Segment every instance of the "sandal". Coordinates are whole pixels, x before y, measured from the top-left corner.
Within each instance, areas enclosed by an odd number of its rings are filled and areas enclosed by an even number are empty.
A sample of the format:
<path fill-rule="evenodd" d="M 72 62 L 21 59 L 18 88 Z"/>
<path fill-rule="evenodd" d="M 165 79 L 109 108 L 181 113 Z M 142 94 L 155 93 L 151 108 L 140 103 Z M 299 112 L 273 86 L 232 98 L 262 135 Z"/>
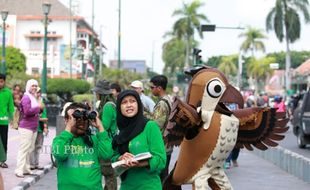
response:
<path fill-rule="evenodd" d="M 8 166 L 5 162 L 1 162 L 3 163 L 0 163 L 0 167 L 3 168 L 8 168 Z"/>

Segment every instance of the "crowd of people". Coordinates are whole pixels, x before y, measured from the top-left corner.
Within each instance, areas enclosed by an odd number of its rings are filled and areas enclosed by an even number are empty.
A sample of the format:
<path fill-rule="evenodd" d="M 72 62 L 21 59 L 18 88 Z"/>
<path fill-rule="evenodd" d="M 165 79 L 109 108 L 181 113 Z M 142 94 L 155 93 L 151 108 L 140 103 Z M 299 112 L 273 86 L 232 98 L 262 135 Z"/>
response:
<path fill-rule="evenodd" d="M 167 77 L 163 75 L 157 75 L 150 79 L 149 86 L 152 95 L 158 97 L 158 102 L 156 103 L 148 96 L 144 94 L 145 87 L 142 82 L 137 80 L 132 82 L 129 89 L 121 90 L 121 87 L 116 83 L 111 83 L 106 80 L 99 80 L 92 90 L 96 95 L 97 99 L 95 117 L 90 117 L 91 107 L 81 103 L 71 103 L 65 110 L 65 130 L 58 135 L 53 141 L 52 150 L 58 166 L 57 176 L 58 182 L 58 189 L 98 189 L 117 190 L 117 177 L 121 179 L 121 189 L 161 189 L 162 182 L 168 174 L 169 162 L 171 157 L 172 149 L 165 148 L 163 137 L 163 132 L 168 122 L 168 118 L 171 110 L 171 99 L 166 92 L 168 81 Z M 122 166 L 125 171 L 120 173 L 116 172 L 112 167 L 112 163 L 123 160 L 124 162 Z M 141 153 L 150 153 L 151 157 L 146 160 L 138 161 L 134 159 L 134 156 Z M 81 176 L 94 176 L 86 182 L 79 180 Z M 105 185 L 103 189 L 101 185 L 101 175 L 104 175 Z M 76 110 L 85 115 L 82 116 L 75 114 Z M 68 175 L 72 176 L 70 180 L 63 179 Z"/>
<path fill-rule="evenodd" d="M 151 78 L 148 86 L 137 79 L 129 84 L 130 88 L 122 90 L 120 84 L 105 80 L 99 80 L 92 90 L 96 95 L 97 102 L 93 105 L 86 103 L 80 103 L 72 102 L 63 110 L 65 123 L 64 130 L 53 139 L 52 151 L 57 163 L 57 177 L 58 189 L 94 189 L 117 190 L 117 178 L 121 179 L 121 189 L 160 189 L 164 180 L 167 176 L 171 157 L 173 149 L 166 146 L 163 137 L 172 106 L 172 98 L 166 91 L 168 80 L 165 75 L 158 75 Z M 23 94 L 20 85 L 14 85 L 12 91 L 5 85 L 5 75 L 0 74 L 0 163 L 0 167 L 5 168 L 9 167 L 6 163 L 8 132 L 9 125 L 19 131 L 20 141 L 15 172 L 16 177 L 22 178 L 26 175 L 34 175 L 33 170 L 42 170 L 39 160 L 40 151 L 43 144 L 44 134 L 48 134 L 48 121 L 46 109 L 38 82 L 33 79 L 28 80 Z M 263 93 L 256 97 L 252 94 L 245 96 L 245 107 L 262 106 L 269 106 L 268 96 Z M 237 159 L 240 149 L 235 147 L 227 159 L 225 168 L 230 168 L 231 162 L 233 166 L 238 167 Z M 282 96 L 275 97 L 273 106 L 279 111 L 286 111 L 286 107 Z M 139 153 L 150 153 L 151 157 L 145 160 L 138 161 L 133 158 Z M 113 167 L 113 162 L 123 161 L 124 171 L 118 173 Z M 156 102 L 144 93 L 147 87 L 155 98 Z M 230 109 L 239 109 L 234 105 L 226 105 Z M 102 188 L 102 175 L 106 185 Z"/>

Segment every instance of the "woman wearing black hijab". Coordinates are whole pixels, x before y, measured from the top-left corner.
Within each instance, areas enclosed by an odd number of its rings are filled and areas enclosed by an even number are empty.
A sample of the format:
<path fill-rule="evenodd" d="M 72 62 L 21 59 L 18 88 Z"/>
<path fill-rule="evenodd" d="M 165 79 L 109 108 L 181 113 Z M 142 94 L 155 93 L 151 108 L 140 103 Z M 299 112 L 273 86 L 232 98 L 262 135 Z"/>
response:
<path fill-rule="evenodd" d="M 126 163 L 123 167 L 130 167 L 126 172 L 121 175 L 122 182 L 121 183 L 121 190 L 146 190 L 158 190 L 162 189 L 161 182 L 159 175 L 161 171 L 165 166 L 166 158 L 165 148 L 160 130 L 156 122 L 146 119 L 143 115 L 143 105 L 137 92 L 133 90 L 125 90 L 118 95 L 116 109 L 117 107 L 117 125 L 119 129 L 119 135 L 115 136 L 113 142 L 113 146 L 115 153 L 112 160 L 116 161 L 125 159 Z M 153 155 L 150 159 L 142 161 L 136 161 L 131 159 L 137 154 L 145 152 L 149 152 Z"/>

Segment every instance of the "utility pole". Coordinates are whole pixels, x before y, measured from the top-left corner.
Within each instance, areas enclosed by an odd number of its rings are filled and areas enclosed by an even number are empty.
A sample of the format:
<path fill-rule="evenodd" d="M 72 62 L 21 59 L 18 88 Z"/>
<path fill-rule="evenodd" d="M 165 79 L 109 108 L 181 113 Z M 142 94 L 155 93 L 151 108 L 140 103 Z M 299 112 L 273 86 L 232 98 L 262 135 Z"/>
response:
<path fill-rule="evenodd" d="M 240 91 L 242 88 L 242 74 L 243 64 L 244 60 L 242 58 L 242 54 L 240 51 L 238 58 L 238 67 L 237 82 L 237 86 L 239 89 Z"/>
<path fill-rule="evenodd" d="M 121 67 L 121 0 L 119 0 L 119 13 L 118 17 L 119 16 L 118 31 L 118 69 L 122 68 Z"/>
<path fill-rule="evenodd" d="M 92 63 L 94 67 L 94 84 L 96 84 L 96 57 L 94 43 L 95 32 L 94 31 L 94 0 L 92 0 L 92 29 L 91 44 L 92 59 Z"/>
<path fill-rule="evenodd" d="M 99 42 L 100 40 L 100 46 L 99 44 L 100 50 L 99 65 L 99 74 L 101 78 L 102 75 L 102 71 L 103 57 L 103 53 L 102 38 L 102 27 L 104 26 L 100 25 L 100 35 L 99 40 L 100 38 Z"/>
<path fill-rule="evenodd" d="M 69 0 L 70 17 L 68 18 L 70 19 L 69 24 L 70 22 L 69 27 L 69 35 L 70 39 L 69 44 L 70 48 L 69 46 L 69 62 L 70 66 L 69 64 L 70 70 L 70 78 L 72 78 L 72 0 Z"/>
<path fill-rule="evenodd" d="M 5 22 L 7 18 L 9 12 L 5 10 L 3 10 L 2 12 L 1 10 L 1 15 L 3 23 L 2 30 L 2 59 L 1 64 L 2 62 L 1 68 L 1 72 L 2 74 L 6 74 L 6 60 L 5 62 L 6 53 L 5 40 L 6 26 Z"/>

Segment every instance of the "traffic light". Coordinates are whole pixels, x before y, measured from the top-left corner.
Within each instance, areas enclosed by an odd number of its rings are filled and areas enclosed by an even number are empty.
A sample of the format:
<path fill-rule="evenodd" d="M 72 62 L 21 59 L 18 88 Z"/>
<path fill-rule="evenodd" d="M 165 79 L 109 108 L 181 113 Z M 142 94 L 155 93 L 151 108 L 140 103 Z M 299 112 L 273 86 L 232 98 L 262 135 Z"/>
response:
<path fill-rule="evenodd" d="M 202 50 L 195 48 L 193 50 L 193 65 L 196 66 L 198 65 L 202 65 L 202 59 L 201 61 L 202 56 L 200 55 L 198 54 L 200 54 Z"/>

